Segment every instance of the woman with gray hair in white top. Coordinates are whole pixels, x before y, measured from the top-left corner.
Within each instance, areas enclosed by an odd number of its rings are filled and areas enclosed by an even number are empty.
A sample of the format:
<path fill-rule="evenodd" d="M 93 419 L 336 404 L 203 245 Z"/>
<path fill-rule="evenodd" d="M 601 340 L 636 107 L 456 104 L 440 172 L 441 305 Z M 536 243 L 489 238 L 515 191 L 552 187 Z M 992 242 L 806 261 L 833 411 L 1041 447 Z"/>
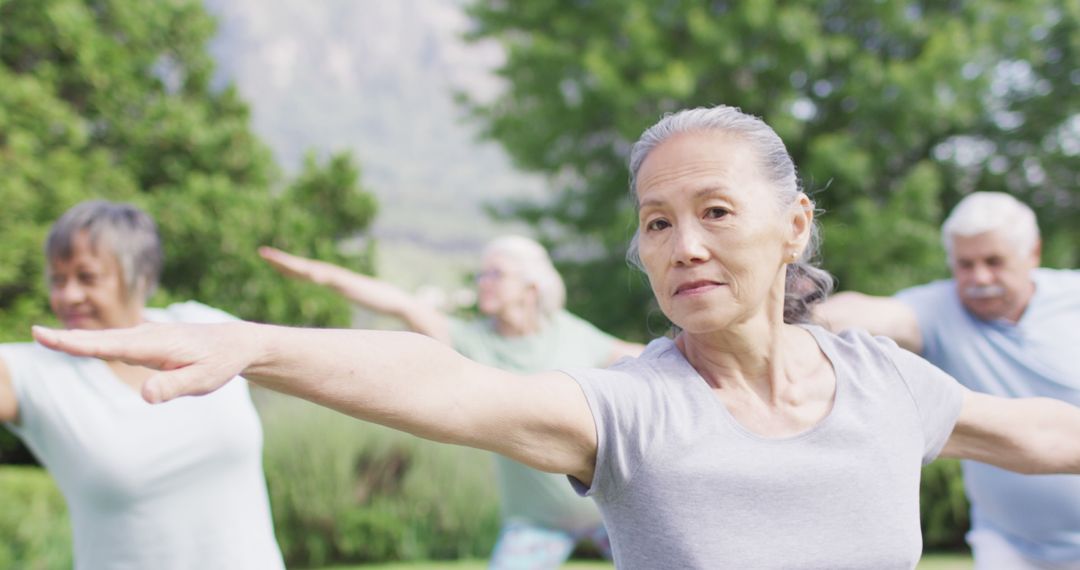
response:
<path fill-rule="evenodd" d="M 153 371 L 107 358 L 72 357 L 29 343 L 0 344 L 0 421 L 26 444 L 52 476 L 66 500 L 71 519 L 75 568 L 104 569 L 154 568 L 159 569 L 219 568 L 260 570 L 284 567 L 273 530 L 262 464 L 262 430 L 245 382 L 239 379 L 205 399 L 184 399 L 156 408 L 139 398 L 139 389 Z M 50 306 L 62 325 L 69 330 L 98 330 L 133 327 L 145 321 L 206 323 L 236 320 L 228 314 L 194 302 L 177 303 L 161 310 L 144 306 L 158 284 L 163 254 L 155 223 L 148 214 L 129 204 L 95 200 L 76 204 L 52 225 L 45 246 Z"/>
<path fill-rule="evenodd" d="M 517 373 L 530 373 L 559 368 L 604 367 L 623 356 L 637 355 L 643 347 L 611 336 L 565 310 L 566 288 L 544 247 L 528 237 L 509 235 L 496 238 L 483 248 L 480 268 L 476 275 L 477 307 L 483 318 L 468 320 L 451 317 L 392 284 L 324 262 L 302 258 L 271 248 L 261 248 L 259 254 L 281 273 L 328 287 L 358 305 L 400 319 L 411 330 L 434 338 L 478 362 Z M 559 568 L 571 554 L 577 542 L 590 541 L 603 555 L 610 557 L 610 546 L 594 501 L 578 497 L 562 477 L 539 471 L 497 454 L 496 471 L 501 500 L 502 526 L 489 564 L 492 570 L 526 568 L 538 570 Z"/>
<path fill-rule="evenodd" d="M 810 303 L 827 292 L 828 278 L 808 268 L 814 232 L 814 204 L 798 188 L 795 168 L 781 140 L 763 121 L 728 106 L 686 110 L 666 117 L 645 132 L 631 152 L 631 189 L 639 212 L 636 251 L 662 311 L 680 329 L 674 337 L 654 340 L 638 359 L 625 359 L 608 370 L 578 369 L 523 376 L 483 366 L 416 334 L 288 329 L 242 323 L 210 327 L 146 326 L 125 332 L 34 331 L 46 346 L 78 354 L 102 355 L 155 365 L 164 371 L 143 385 L 144 397 L 154 402 L 215 390 L 238 372 L 265 386 L 427 438 L 493 450 L 539 469 L 568 475 L 579 492 L 595 498 L 603 514 L 619 568 L 914 568 L 922 552 L 918 512 L 920 467 L 938 456 L 962 457 L 1026 472 L 1080 472 L 1080 409 L 1047 399 L 1001 399 L 966 391 L 950 377 L 890 341 L 855 332 L 836 335 L 806 322 Z"/>

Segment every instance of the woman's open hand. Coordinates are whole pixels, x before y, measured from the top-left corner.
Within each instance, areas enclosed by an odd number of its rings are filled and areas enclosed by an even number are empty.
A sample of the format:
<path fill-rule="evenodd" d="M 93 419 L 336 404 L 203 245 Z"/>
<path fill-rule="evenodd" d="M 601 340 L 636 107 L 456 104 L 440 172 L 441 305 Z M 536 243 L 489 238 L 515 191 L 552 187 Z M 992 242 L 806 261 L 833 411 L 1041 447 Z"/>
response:
<path fill-rule="evenodd" d="M 123 362 L 155 369 L 161 371 L 147 379 L 141 390 L 143 398 L 150 403 L 161 403 L 184 395 L 202 395 L 217 390 L 239 374 L 254 361 L 257 351 L 258 327 L 246 323 L 239 322 L 219 324 L 161 324 L 149 323 L 126 329 L 96 330 L 58 330 L 37 326 L 33 327 L 33 336 L 42 346 L 77 356 L 84 356 Z"/>

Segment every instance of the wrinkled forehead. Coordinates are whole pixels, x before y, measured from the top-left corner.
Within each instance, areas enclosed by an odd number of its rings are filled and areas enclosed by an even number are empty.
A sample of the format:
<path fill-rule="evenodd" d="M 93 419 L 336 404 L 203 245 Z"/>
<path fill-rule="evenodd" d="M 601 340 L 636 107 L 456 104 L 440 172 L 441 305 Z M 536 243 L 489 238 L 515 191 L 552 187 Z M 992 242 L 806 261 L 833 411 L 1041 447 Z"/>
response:
<path fill-rule="evenodd" d="M 635 187 L 638 206 L 647 198 L 643 195 L 655 190 L 674 190 L 696 192 L 708 187 L 736 187 L 746 180 L 761 177 L 758 158 L 750 144 L 734 134 L 716 130 L 703 130 L 676 134 L 655 147 L 643 161 L 635 179 Z"/>

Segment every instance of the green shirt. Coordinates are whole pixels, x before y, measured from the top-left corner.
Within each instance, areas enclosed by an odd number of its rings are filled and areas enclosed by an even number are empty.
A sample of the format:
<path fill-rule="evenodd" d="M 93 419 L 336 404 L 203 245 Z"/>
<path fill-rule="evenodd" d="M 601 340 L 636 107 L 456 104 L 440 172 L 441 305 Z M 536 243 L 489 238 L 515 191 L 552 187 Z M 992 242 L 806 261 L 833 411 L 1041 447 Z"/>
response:
<path fill-rule="evenodd" d="M 471 321 L 451 320 L 451 337 L 454 348 L 464 355 L 478 362 L 514 372 L 531 373 L 560 368 L 602 367 L 606 365 L 615 347 L 615 339 L 583 320 L 565 311 L 560 311 L 544 324 L 540 331 L 531 335 L 515 337 L 502 336 L 495 330 L 493 320 L 485 319 Z M 541 472 L 501 456 L 497 456 L 497 475 L 500 487 L 503 517 L 570 531 L 586 530 L 601 523 L 599 512 L 592 500 L 580 498 L 572 489 L 565 476 Z"/>

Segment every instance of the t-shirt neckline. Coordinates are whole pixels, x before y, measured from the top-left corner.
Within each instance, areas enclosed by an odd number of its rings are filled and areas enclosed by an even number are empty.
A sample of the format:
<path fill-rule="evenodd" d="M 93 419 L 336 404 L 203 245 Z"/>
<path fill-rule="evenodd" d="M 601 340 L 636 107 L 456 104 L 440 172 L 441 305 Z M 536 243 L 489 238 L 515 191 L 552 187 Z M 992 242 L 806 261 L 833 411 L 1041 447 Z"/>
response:
<path fill-rule="evenodd" d="M 846 373 L 835 357 L 826 339 L 822 337 L 824 330 L 815 325 L 798 325 L 809 333 L 832 368 L 835 378 L 835 385 L 832 405 L 826 415 L 805 430 L 794 434 L 777 437 L 770 437 L 762 435 L 749 429 L 737 420 L 721 399 L 714 394 L 708 383 L 690 363 L 672 339 L 667 339 L 670 344 L 669 348 L 676 354 L 678 365 L 683 367 L 697 390 L 701 390 L 711 401 L 723 421 L 737 433 L 756 442 L 780 444 L 804 440 L 826 429 L 834 422 L 833 418 L 838 414 L 838 409 L 846 403 L 846 385 L 848 381 Z"/>

